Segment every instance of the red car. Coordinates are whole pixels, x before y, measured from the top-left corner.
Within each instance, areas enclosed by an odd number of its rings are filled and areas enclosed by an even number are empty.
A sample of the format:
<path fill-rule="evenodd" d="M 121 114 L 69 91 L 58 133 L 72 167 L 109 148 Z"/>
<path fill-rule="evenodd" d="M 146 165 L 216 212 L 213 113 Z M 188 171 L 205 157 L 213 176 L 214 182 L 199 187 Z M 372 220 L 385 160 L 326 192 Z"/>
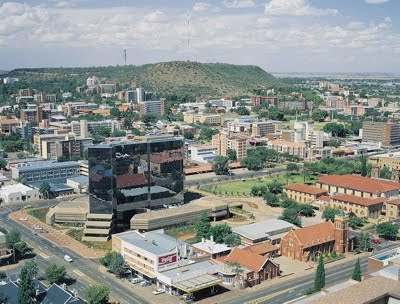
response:
<path fill-rule="evenodd" d="M 382 242 L 378 239 L 371 239 L 371 241 L 373 244 L 380 245 L 381 243 Z"/>

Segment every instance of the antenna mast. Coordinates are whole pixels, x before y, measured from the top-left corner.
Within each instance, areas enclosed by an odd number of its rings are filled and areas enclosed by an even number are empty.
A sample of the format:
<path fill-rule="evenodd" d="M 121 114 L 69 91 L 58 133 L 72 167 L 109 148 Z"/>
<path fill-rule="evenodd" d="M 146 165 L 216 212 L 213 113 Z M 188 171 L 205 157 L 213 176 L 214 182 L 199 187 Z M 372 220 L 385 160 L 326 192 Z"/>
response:
<path fill-rule="evenodd" d="M 124 64 L 126 67 L 127 63 L 127 51 L 125 48 L 123 51 Z"/>

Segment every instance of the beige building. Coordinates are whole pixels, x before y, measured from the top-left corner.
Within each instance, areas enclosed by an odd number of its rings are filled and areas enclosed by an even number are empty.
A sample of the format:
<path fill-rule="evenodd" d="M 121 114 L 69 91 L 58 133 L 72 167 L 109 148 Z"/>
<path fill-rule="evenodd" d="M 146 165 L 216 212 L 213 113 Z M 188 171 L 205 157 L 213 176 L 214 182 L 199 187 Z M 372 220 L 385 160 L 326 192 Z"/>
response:
<path fill-rule="evenodd" d="M 338 208 L 342 210 L 347 213 L 352 213 L 359 217 L 366 217 L 370 219 L 378 219 L 382 215 L 384 203 L 388 200 L 384 197 L 371 198 L 359 197 L 353 195 L 343 194 L 339 194 L 332 197 L 330 203 L 330 207 Z"/>
<path fill-rule="evenodd" d="M 396 146 L 400 145 L 400 124 L 392 122 L 380 122 L 366 121 L 363 123 L 362 134 L 362 140 L 365 142 L 371 142 L 382 143 L 382 147 L 387 147 Z"/>
<path fill-rule="evenodd" d="M 376 178 L 380 176 L 380 172 L 383 168 L 387 168 L 391 173 L 391 178 L 393 181 L 400 182 L 400 152 L 391 152 L 393 153 L 382 154 L 384 155 L 370 156 L 368 160 L 368 161 L 372 166 L 371 176 Z"/>
<path fill-rule="evenodd" d="M 218 155 L 227 156 L 228 149 L 235 150 L 237 155 L 237 160 L 243 159 L 247 154 L 247 150 L 249 147 L 249 137 L 245 135 L 235 134 L 229 137 L 229 135 L 225 132 L 217 134 L 212 137 L 212 146 L 217 147 Z"/>
<path fill-rule="evenodd" d="M 195 223 L 205 212 L 213 220 L 220 218 L 226 218 L 229 214 L 227 203 L 221 201 L 221 198 L 213 197 L 204 197 L 194 202 L 175 208 L 164 209 L 156 211 L 150 211 L 146 213 L 137 214 L 133 216 L 130 222 L 131 224 L 131 229 L 137 229 L 142 231 L 146 231 L 160 229 L 186 223 Z"/>
<path fill-rule="evenodd" d="M 221 115 L 217 114 L 185 114 L 184 116 L 184 120 L 186 123 L 193 124 L 198 123 L 212 125 L 221 125 L 222 120 Z"/>
<path fill-rule="evenodd" d="M 276 151 L 280 153 L 288 153 L 288 154 L 297 156 L 303 159 L 307 159 L 309 156 L 309 148 L 306 143 L 302 142 L 292 142 L 284 140 L 271 140 L 273 141 L 269 141 L 267 145 L 269 149 L 275 150 Z"/>
<path fill-rule="evenodd" d="M 305 185 L 301 184 L 292 184 L 283 187 L 283 190 L 289 198 L 297 202 L 302 204 L 307 203 L 312 203 L 316 200 L 321 196 L 327 194 L 327 191 L 320 188 Z"/>
<path fill-rule="evenodd" d="M 269 134 L 274 133 L 279 130 L 281 126 L 281 122 L 271 121 L 263 121 L 259 122 L 255 122 L 251 124 L 251 135 L 255 137 L 264 137 Z"/>

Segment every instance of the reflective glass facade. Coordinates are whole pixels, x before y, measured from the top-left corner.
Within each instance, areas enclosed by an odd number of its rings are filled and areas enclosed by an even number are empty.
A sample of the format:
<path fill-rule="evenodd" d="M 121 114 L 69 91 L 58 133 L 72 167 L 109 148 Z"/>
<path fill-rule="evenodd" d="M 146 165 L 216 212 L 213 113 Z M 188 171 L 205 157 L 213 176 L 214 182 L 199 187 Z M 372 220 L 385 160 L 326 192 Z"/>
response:
<path fill-rule="evenodd" d="M 89 191 L 90 213 L 101 214 L 115 213 L 118 225 L 128 225 L 131 217 L 141 208 L 151 208 L 178 201 L 177 195 L 183 191 L 184 173 L 183 163 L 184 155 L 182 137 L 155 139 L 146 141 L 134 142 L 117 142 L 89 147 Z"/>

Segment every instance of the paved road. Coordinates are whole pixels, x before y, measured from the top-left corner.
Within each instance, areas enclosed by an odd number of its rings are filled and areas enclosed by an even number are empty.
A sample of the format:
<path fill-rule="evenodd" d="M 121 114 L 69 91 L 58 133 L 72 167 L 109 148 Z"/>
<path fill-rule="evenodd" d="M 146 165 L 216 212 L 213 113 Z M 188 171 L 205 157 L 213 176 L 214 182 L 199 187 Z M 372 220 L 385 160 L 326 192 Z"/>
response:
<path fill-rule="evenodd" d="M 123 304 L 134 304 L 149 303 L 134 292 L 120 280 L 111 274 L 100 271 L 99 267 L 100 265 L 98 261 L 84 258 L 67 248 L 58 247 L 46 239 L 32 233 L 30 229 L 13 221 L 8 218 L 8 214 L 12 211 L 20 209 L 22 204 L 16 204 L 14 205 L 0 206 L 0 217 L 1 225 L 8 230 L 13 228 L 18 229 L 21 233 L 22 239 L 27 242 L 30 247 L 35 249 L 34 251 L 38 254 L 35 259 L 42 271 L 51 262 L 64 265 L 66 266 L 69 277 L 77 280 L 71 287 L 77 290 L 80 297 L 84 297 L 84 290 L 89 284 L 98 283 L 105 283 L 110 289 L 112 298 Z M 32 204 L 35 207 L 41 207 L 56 203 L 56 200 L 49 200 L 51 202 L 43 201 Z M 67 253 L 74 261 L 68 264 L 63 258 Z"/>
<path fill-rule="evenodd" d="M 314 273 L 313 273 L 303 277 L 290 280 L 258 290 L 254 292 L 222 303 L 227 304 L 259 303 L 278 304 L 282 304 L 300 297 L 304 294 L 306 290 L 313 286 L 314 278 Z M 346 281 L 351 277 L 354 267 L 355 261 L 351 261 L 326 269 L 326 286 L 333 285 Z M 365 273 L 367 266 L 367 257 L 360 258 L 362 270 Z M 398 244 L 388 243 L 385 248 L 380 251 L 385 251 L 391 248 L 398 247 Z"/>

